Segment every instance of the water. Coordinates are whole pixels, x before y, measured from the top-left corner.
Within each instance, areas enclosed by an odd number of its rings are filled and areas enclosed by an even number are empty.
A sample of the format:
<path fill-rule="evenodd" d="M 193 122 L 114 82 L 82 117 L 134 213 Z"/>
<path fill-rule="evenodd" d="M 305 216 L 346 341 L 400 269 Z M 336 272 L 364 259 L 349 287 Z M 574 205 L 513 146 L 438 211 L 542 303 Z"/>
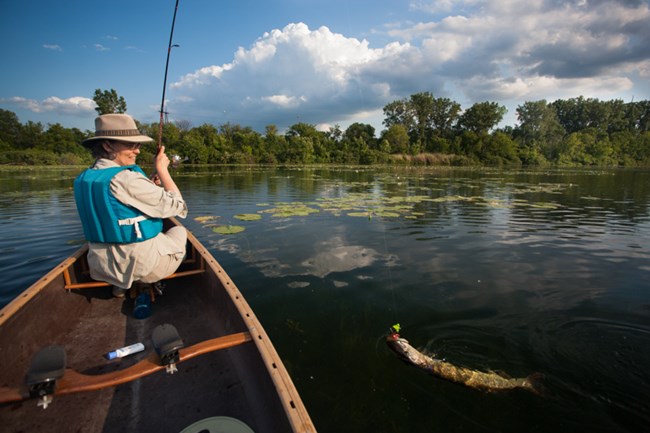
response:
<path fill-rule="evenodd" d="M 510 171 L 453 169 L 207 168 L 181 167 L 175 177 L 191 208 L 185 224 L 217 257 L 245 295 L 274 342 L 320 432 L 641 432 L 650 427 L 650 274 L 650 172 L 642 170 L 586 170 Z M 4 278 L 0 300 L 4 304 L 77 248 L 82 236 L 70 188 L 78 169 L 55 169 L 43 171 L 0 171 L 0 269 Z M 400 322 L 403 335 L 416 347 L 457 364 L 486 371 L 502 371 L 515 378 L 542 372 L 546 389 L 542 398 L 523 391 L 488 395 L 425 374 L 400 362 L 385 346 L 384 337 L 389 325 Z M 226 236 L 212 232 L 212 225 L 241 225 L 246 231 Z M 288 207 L 318 210 L 305 216 L 282 216 L 279 211 Z M 260 214 L 258 221 L 240 221 L 237 214 Z M 213 221 L 198 221 L 193 218 L 215 216 Z"/>

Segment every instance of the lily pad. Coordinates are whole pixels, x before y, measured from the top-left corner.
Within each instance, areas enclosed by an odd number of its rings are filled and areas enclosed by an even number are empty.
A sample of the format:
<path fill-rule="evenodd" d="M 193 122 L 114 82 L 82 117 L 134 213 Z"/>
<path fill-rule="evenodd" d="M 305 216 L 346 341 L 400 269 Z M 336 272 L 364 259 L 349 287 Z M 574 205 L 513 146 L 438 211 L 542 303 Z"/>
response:
<path fill-rule="evenodd" d="M 226 235 L 230 234 L 234 234 L 242 232 L 245 230 L 245 227 L 233 225 L 222 225 L 220 226 L 214 227 L 213 226 L 212 231 L 216 233 Z"/>
<path fill-rule="evenodd" d="M 209 222 L 214 221 L 219 217 L 215 216 L 198 216 L 200 217 L 195 217 L 194 220 L 200 223 L 205 223 Z"/>
<path fill-rule="evenodd" d="M 235 218 L 244 221 L 254 221 L 259 220 L 263 217 L 262 216 L 258 214 L 238 214 L 233 217 Z"/>
<path fill-rule="evenodd" d="M 295 203 L 279 203 L 277 207 L 269 209 L 264 210 L 265 213 L 270 213 L 274 217 L 278 217 L 307 216 L 313 213 L 317 213 L 321 211 L 318 209 L 312 208 L 302 203 L 297 202 Z"/>
<path fill-rule="evenodd" d="M 388 211 L 378 211 L 376 214 L 379 216 L 387 218 L 396 218 L 400 216 L 400 214 L 396 212 Z"/>

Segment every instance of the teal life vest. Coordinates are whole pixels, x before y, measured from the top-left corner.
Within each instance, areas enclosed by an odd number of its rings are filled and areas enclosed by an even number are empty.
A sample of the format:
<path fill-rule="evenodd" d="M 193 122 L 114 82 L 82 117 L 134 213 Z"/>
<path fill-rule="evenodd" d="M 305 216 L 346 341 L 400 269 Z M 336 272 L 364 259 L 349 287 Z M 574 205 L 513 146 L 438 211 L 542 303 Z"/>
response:
<path fill-rule="evenodd" d="M 81 220 L 85 237 L 89 242 L 108 243 L 126 243 L 141 242 L 157 236 L 162 230 L 162 218 L 151 218 L 135 208 L 124 204 L 115 198 L 110 189 L 110 183 L 112 178 L 121 171 L 127 169 L 144 174 L 141 168 L 135 165 L 98 169 L 87 169 L 78 176 L 74 182 L 74 195 L 78 212 Z"/>

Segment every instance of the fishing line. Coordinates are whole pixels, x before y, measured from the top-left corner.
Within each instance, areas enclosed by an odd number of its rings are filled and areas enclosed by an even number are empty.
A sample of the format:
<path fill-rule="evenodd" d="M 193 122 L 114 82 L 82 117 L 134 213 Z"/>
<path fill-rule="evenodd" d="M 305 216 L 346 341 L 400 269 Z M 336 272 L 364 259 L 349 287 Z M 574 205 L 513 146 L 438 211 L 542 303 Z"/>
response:
<path fill-rule="evenodd" d="M 386 265 L 388 274 L 388 282 L 391 294 L 392 312 L 392 318 L 395 325 L 397 322 L 397 305 L 393 281 L 392 272 L 389 265 Z M 352 37 L 353 33 L 351 23 L 350 2 L 345 2 L 346 7 L 345 8 L 349 37 Z M 359 98 L 362 107 L 365 107 L 366 102 L 363 90 L 360 85 L 360 81 L 357 75 L 357 79 L 355 80 Z M 386 232 L 386 226 L 383 222 L 382 231 L 382 235 L 384 243 L 384 249 L 387 261 L 390 256 L 387 243 Z M 357 68 L 354 72 L 358 72 Z"/>
<path fill-rule="evenodd" d="M 355 81 L 357 90 L 361 104 L 365 112 L 366 102 L 363 90 L 360 85 L 360 81 L 358 75 L 359 68 L 355 66 L 354 71 L 356 73 L 356 77 Z M 353 31 L 351 24 L 350 2 L 345 2 L 346 6 L 345 10 L 346 12 L 346 18 L 348 30 L 349 37 L 352 37 Z"/>
<path fill-rule="evenodd" d="M 392 302 L 393 322 L 398 324 L 397 311 L 397 305 L 391 267 L 387 262 L 386 266 L 389 278 L 388 284 L 390 289 Z M 386 227 L 383 223 L 382 234 L 384 244 L 384 248 L 386 256 L 386 260 L 388 260 L 390 256 L 388 249 L 386 234 Z"/>

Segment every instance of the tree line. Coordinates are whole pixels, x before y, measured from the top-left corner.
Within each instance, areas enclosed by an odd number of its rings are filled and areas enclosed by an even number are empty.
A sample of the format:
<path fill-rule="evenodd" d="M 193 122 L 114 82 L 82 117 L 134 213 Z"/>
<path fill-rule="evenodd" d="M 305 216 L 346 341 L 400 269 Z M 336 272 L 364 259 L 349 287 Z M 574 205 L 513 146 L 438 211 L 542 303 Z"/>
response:
<path fill-rule="evenodd" d="M 163 141 L 169 154 L 175 153 L 187 158 L 188 163 L 201 164 L 392 164 L 570 166 L 650 166 L 650 100 L 626 103 L 621 100 L 604 101 L 581 97 L 549 102 L 542 100 L 524 103 L 516 108 L 517 125 L 497 128 L 507 109 L 495 102 L 479 102 L 464 110 L 459 103 L 447 98 L 436 98 L 431 92 L 422 92 L 388 104 L 383 108 L 385 129 L 377 136 L 374 126 L 355 122 L 344 130 L 337 125 L 324 132 L 307 123 L 296 123 L 281 133 L 275 125 L 268 125 L 262 134 L 249 127 L 228 123 L 217 126 L 207 123 L 197 126 L 182 120 L 163 124 Z M 79 165 L 92 163 L 90 153 L 79 144 L 93 132 L 64 127 L 58 123 L 45 126 L 39 122 L 20 123 L 15 113 L 0 109 L 0 164 Z M 114 90 L 104 91 L 97 89 L 94 97 L 99 114 L 126 111 L 126 102 Z M 157 141 L 159 130 L 158 123 L 144 124 L 137 122 L 141 131 Z M 156 143 L 142 146 L 140 162 L 148 161 L 156 151 Z"/>

